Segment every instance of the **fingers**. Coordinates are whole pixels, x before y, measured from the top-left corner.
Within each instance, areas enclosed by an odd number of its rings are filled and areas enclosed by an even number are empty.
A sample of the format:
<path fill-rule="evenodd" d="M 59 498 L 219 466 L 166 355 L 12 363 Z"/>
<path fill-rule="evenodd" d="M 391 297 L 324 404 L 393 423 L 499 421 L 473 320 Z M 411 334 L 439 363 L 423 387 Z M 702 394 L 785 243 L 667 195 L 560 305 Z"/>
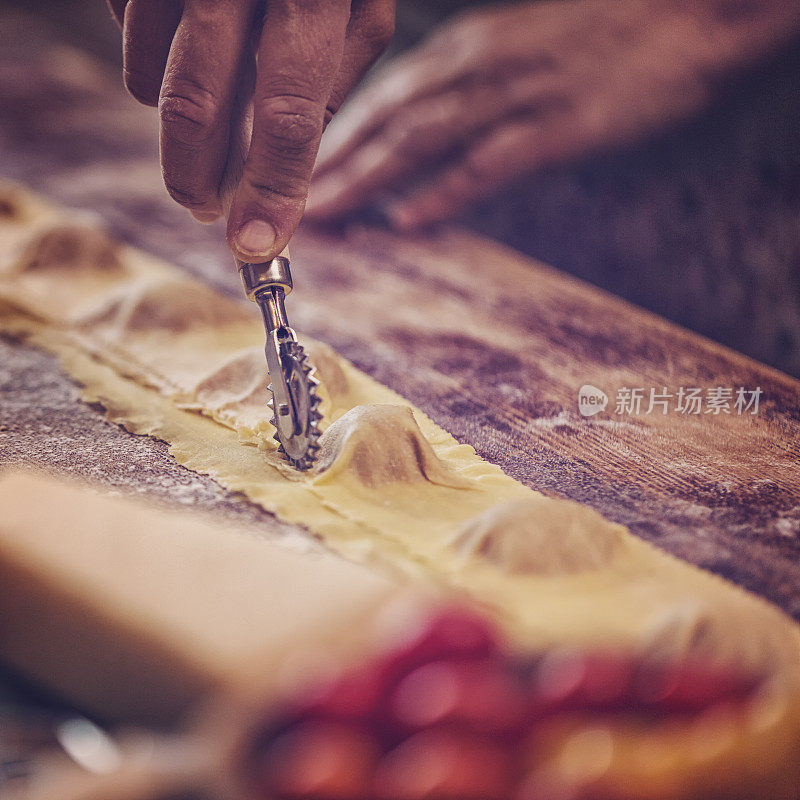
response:
<path fill-rule="evenodd" d="M 344 0 L 272 0 L 267 6 L 258 54 L 258 71 L 254 96 L 252 140 L 242 176 L 228 218 L 228 242 L 235 254 L 243 260 L 269 260 L 286 246 L 301 217 L 334 80 L 341 62 L 349 14 L 349 4 Z"/>
<path fill-rule="evenodd" d="M 390 121 L 378 135 L 372 137 L 353 152 L 345 162 L 338 167 L 322 174 L 316 173 L 306 210 L 308 219 L 324 220 L 342 216 L 355 209 L 362 207 L 376 195 L 392 188 L 416 174 L 423 164 L 451 148 L 463 138 L 464 130 L 463 97 L 456 92 L 439 98 L 419 102 L 397 118 Z"/>
<path fill-rule="evenodd" d="M 209 221 L 222 212 L 218 190 L 227 157 L 231 114 L 241 58 L 247 49 L 254 8 L 254 2 L 187 0 L 182 16 L 171 45 L 159 101 L 161 158 L 164 183 L 170 195 L 202 221 Z"/>
<path fill-rule="evenodd" d="M 464 146 L 473 138 L 504 118 L 521 112 L 542 114 L 559 103 L 562 87 L 552 75 L 535 75 L 523 77 L 505 86 L 489 84 L 482 86 L 454 90 L 412 104 L 386 123 L 382 131 L 363 144 L 338 168 L 316 175 L 306 210 L 308 218 L 320 221 L 340 217 L 370 202 L 377 195 L 396 188 Z M 336 124 L 346 124 L 346 113 Z"/>
<path fill-rule="evenodd" d="M 345 111 L 347 124 L 334 126 L 324 135 L 315 171 L 320 175 L 344 163 L 350 154 L 376 133 L 407 106 L 425 98 L 444 94 L 458 86 L 478 82 L 485 79 L 503 64 L 504 51 L 492 48 L 493 15 L 484 11 L 470 11 L 437 31 L 422 44 L 410 52 L 393 60 L 374 82 L 367 85 L 350 103 Z"/>
<path fill-rule="evenodd" d="M 466 80 L 471 72 L 459 72 L 454 59 L 448 57 L 446 49 L 435 49 L 429 46 L 400 57 L 385 69 L 376 80 L 364 87 L 343 111 L 344 121 L 328 130 L 323 141 L 316 167 L 317 174 L 322 174 L 344 163 L 349 156 L 412 103 L 421 99 L 446 92 L 460 78 Z"/>
<path fill-rule="evenodd" d="M 123 28 L 123 74 L 125 86 L 133 97 L 145 105 L 156 106 L 173 37 L 180 21 L 181 13 L 177 0 L 129 0 L 125 6 Z"/>
<path fill-rule="evenodd" d="M 536 117 L 507 123 L 498 127 L 489 135 L 477 143 L 459 160 L 420 185 L 409 195 L 388 210 L 393 226 L 400 230 L 414 230 L 452 218 L 474 203 L 488 199 L 516 180 L 547 164 L 571 156 L 580 139 L 574 134 L 571 115 L 565 110 L 545 120 Z"/>

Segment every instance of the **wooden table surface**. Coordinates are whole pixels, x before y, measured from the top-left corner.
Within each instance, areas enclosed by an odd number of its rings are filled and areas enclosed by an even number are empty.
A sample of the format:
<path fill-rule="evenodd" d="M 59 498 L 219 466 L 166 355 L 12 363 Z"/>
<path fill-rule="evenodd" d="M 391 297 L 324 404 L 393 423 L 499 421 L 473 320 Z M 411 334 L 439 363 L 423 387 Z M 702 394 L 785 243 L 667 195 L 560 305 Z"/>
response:
<path fill-rule="evenodd" d="M 328 342 L 368 373 L 403 394 L 459 439 L 530 487 L 587 503 L 656 545 L 763 594 L 800 620 L 800 383 L 493 243 L 456 230 L 440 230 L 423 239 L 399 239 L 385 231 L 355 223 L 342 233 L 303 230 L 292 244 L 296 289 L 287 306 L 295 328 Z M 75 50 L 32 48 L 20 37 L 0 54 L 0 174 L 20 180 L 60 202 L 96 211 L 117 236 L 173 261 L 234 295 L 241 290 L 219 226 L 201 227 L 164 194 L 157 171 L 156 116 L 125 96 L 119 78 Z M 55 471 L 80 474 L 111 487 L 245 518 L 277 532 L 289 527 L 172 461 L 162 443 L 127 434 L 77 399 L 77 391 L 51 357 L 16 343 L 0 340 L 0 463 L 37 463 Z M 674 394 L 681 388 L 762 390 L 758 414 L 688 414 L 647 410 L 649 390 Z M 603 389 L 610 398 L 606 411 L 588 419 L 578 414 L 577 393 L 584 383 Z M 644 389 L 645 400 L 640 415 L 616 414 L 615 395 L 623 387 Z"/>

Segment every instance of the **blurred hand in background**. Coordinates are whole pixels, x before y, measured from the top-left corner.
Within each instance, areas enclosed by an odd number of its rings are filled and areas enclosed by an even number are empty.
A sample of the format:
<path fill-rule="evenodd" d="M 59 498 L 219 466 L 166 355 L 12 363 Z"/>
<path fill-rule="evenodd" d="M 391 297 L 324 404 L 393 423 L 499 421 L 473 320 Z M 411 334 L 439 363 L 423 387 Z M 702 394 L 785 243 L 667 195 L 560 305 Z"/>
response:
<path fill-rule="evenodd" d="M 232 111 L 245 66 L 258 58 L 253 91 L 253 133 L 242 176 L 231 202 L 228 218 L 228 241 L 235 254 L 244 260 L 268 261 L 284 248 L 300 220 L 323 127 L 392 37 L 395 13 L 394 0 L 162 0 L 108 0 L 123 30 L 125 84 L 136 100 L 159 107 L 162 170 L 166 187 L 173 198 L 206 223 L 226 212 L 219 192 L 229 150 Z"/>
<path fill-rule="evenodd" d="M 413 229 L 452 217 L 548 164 L 577 159 L 594 151 L 630 142 L 701 109 L 727 74 L 784 42 L 797 30 L 800 10 L 797 0 L 622 0 L 564 0 L 485 8 L 462 14 L 383 70 L 342 110 L 323 140 L 306 214 L 317 221 L 334 220 L 376 202 L 384 204 L 391 222 L 399 229 Z"/>

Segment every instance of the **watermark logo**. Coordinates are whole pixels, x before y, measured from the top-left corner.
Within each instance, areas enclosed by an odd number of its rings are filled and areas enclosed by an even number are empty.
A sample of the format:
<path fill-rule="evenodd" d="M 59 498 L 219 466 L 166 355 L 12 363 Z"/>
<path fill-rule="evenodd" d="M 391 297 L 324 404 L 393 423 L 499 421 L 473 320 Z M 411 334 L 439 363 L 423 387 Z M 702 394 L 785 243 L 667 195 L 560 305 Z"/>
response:
<path fill-rule="evenodd" d="M 578 408 L 582 416 L 586 417 L 590 417 L 605 410 L 609 399 L 606 393 L 600 389 L 590 384 L 585 384 L 579 389 L 578 396 Z"/>
<path fill-rule="evenodd" d="M 673 413 L 684 415 L 757 415 L 763 391 L 761 386 L 751 390 L 744 387 L 679 387 L 672 392 L 667 387 L 651 388 L 622 386 L 618 390 L 609 411 L 620 416 L 636 416 Z M 590 384 L 584 384 L 578 391 L 578 410 L 583 417 L 591 417 L 605 410 L 609 403 L 609 398 L 604 391 Z"/>

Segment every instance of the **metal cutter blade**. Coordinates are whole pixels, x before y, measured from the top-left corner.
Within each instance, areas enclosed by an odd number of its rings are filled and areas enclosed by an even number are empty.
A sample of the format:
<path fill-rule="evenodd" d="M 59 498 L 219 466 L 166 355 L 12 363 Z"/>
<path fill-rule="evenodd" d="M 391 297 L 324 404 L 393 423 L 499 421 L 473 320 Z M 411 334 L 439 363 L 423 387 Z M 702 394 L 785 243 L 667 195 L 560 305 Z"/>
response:
<path fill-rule="evenodd" d="M 279 444 L 278 450 L 300 471 L 312 468 L 319 446 L 320 399 L 317 393 L 319 383 L 314 374 L 314 370 L 287 319 L 284 305 L 285 295 L 291 291 L 292 285 L 288 256 L 282 255 L 269 262 L 261 264 L 240 263 L 239 268 L 248 297 L 259 305 L 263 315 L 267 336 L 265 349 L 270 379 L 269 389 L 272 395 L 269 405 L 274 413 L 271 421 L 276 430 L 274 437 Z"/>
<path fill-rule="evenodd" d="M 320 436 L 319 423 L 322 417 L 318 409 L 320 399 L 316 390 L 319 383 L 301 345 L 292 337 L 278 340 L 274 333 L 268 339 L 266 350 L 271 382 L 269 387 L 273 396 L 268 404 L 274 413 L 271 422 L 277 429 L 273 437 L 279 444 L 278 450 L 299 470 L 306 470 L 312 466 L 319 447 L 318 440 Z"/>

